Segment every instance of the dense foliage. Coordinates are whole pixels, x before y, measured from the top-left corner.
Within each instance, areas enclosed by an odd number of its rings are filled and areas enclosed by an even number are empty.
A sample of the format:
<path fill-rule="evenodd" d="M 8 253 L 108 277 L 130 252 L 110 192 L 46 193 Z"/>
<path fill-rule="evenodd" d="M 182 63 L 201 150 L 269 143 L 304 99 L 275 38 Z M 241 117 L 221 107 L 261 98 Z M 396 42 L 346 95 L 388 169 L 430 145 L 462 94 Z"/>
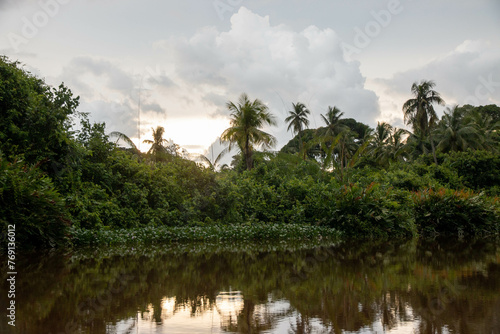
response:
<path fill-rule="evenodd" d="M 347 237 L 402 237 L 425 233 L 483 234 L 498 233 L 500 216 L 500 169 L 498 123 L 500 109 L 496 106 L 477 107 L 465 106 L 446 113 L 441 122 L 428 122 L 425 131 L 416 135 L 381 122 L 375 130 L 352 119 L 341 119 L 342 113 L 337 107 L 329 107 L 323 118 L 326 126 L 318 129 L 302 129 L 308 114 L 299 102 L 298 124 L 291 126 L 298 135 L 278 153 L 257 152 L 258 143 L 270 145 L 274 138 L 260 129 L 262 124 L 274 124 L 272 116 L 259 100 L 251 101 L 246 98 L 238 105 L 227 103 L 233 110 L 233 126 L 226 131 L 227 137 L 242 153 L 238 155 L 239 167 L 219 171 L 184 158 L 175 145 L 166 146 L 163 127 L 153 129 L 152 149 L 147 153 L 119 147 L 108 138 L 104 123 L 91 124 L 86 114 L 77 113 L 78 101 L 64 85 L 55 90 L 22 69 L 19 63 L 2 58 L 0 64 L 0 220 L 3 239 L 9 223 L 17 225 L 19 246 L 52 246 L 65 243 L 90 244 L 94 235 L 113 235 L 126 240 L 124 229 L 152 233 L 158 227 L 163 241 L 178 240 L 170 234 L 173 228 L 238 229 L 234 226 L 263 226 L 261 235 L 248 228 L 251 238 L 266 238 L 265 233 L 279 229 L 292 232 L 297 225 L 330 228 Z M 467 126 L 460 144 L 452 144 L 449 127 L 459 131 L 456 124 Z M 466 138 L 474 138 L 479 145 L 469 145 Z M 77 120 L 80 124 L 76 132 L 72 126 Z M 191 239 L 201 239 L 196 232 Z"/>

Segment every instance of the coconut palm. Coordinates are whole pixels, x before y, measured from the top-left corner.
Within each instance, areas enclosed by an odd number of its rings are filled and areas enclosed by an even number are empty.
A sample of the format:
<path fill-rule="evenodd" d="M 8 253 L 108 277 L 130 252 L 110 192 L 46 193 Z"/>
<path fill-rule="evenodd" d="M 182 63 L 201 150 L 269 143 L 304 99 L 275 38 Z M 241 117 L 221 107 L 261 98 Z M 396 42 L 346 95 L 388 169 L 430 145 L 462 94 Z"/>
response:
<path fill-rule="evenodd" d="M 344 113 L 340 111 L 337 107 L 330 107 L 329 105 L 326 115 L 321 114 L 321 116 L 323 120 L 327 126 L 327 131 L 326 136 L 333 136 L 331 137 L 338 135 L 341 131 L 345 129 L 345 125 L 344 127 L 340 122 L 341 118 L 342 117 Z"/>
<path fill-rule="evenodd" d="M 472 110 L 468 110 L 464 107 L 461 109 L 465 109 L 465 113 L 464 117 L 466 122 L 471 122 L 475 127 L 478 133 L 480 140 L 482 148 L 493 152 L 497 152 L 500 148 L 500 121 L 495 122 L 494 118 L 492 116 L 479 111 L 478 108 Z"/>
<path fill-rule="evenodd" d="M 333 107 L 329 106 L 326 115 L 320 114 L 327 128 L 325 133 L 322 139 L 321 148 L 325 152 L 326 156 L 324 160 L 324 168 L 328 168 L 331 163 L 335 163 L 335 155 L 339 152 L 336 149 L 336 147 L 340 141 L 342 136 L 342 132 L 349 130 L 349 128 L 340 123 L 341 118 L 344 113 L 340 111 L 337 107 Z"/>
<path fill-rule="evenodd" d="M 247 171 L 253 167 L 253 161 L 252 156 L 256 146 L 262 146 L 266 148 L 272 148 L 276 143 L 276 138 L 260 129 L 266 125 L 276 125 L 274 118 L 265 104 L 258 99 L 250 101 L 247 94 L 243 93 L 240 97 L 237 104 L 230 101 L 227 103 L 227 107 L 231 113 L 230 127 L 223 132 L 220 140 L 229 143 L 229 150 L 236 145 L 241 151 L 245 160 Z"/>
<path fill-rule="evenodd" d="M 431 130 L 437 120 L 437 116 L 432 105 L 436 103 L 444 106 L 444 101 L 440 96 L 440 94 L 434 90 L 435 84 L 433 81 L 428 81 L 422 80 L 419 85 L 416 81 L 411 87 L 411 91 L 414 96 L 414 98 L 407 100 L 404 104 L 402 110 L 403 110 L 405 123 L 412 126 L 414 134 L 416 134 L 420 137 L 420 141 L 422 145 L 422 151 L 425 151 L 424 146 L 424 138 L 428 136 L 431 144 L 434 160 L 437 165 L 437 159 L 435 153 L 435 149 Z"/>
<path fill-rule="evenodd" d="M 126 135 L 125 134 L 118 131 L 115 131 L 110 133 L 110 137 L 114 137 L 117 138 L 116 144 L 120 140 L 126 143 L 131 149 L 134 154 L 140 156 L 140 152 L 139 150 L 133 141 Z"/>
<path fill-rule="evenodd" d="M 455 151 L 464 151 L 470 148 L 480 148 L 480 138 L 478 130 L 473 123 L 465 118 L 461 109 L 456 106 L 451 109 L 449 107 L 443 115 L 436 132 L 438 139 L 437 149 L 444 152 Z"/>
<path fill-rule="evenodd" d="M 289 124 L 287 131 L 293 130 L 294 133 L 298 135 L 299 143 L 299 151 L 303 149 L 301 134 L 302 130 L 309 125 L 309 121 L 307 117 L 310 113 L 310 112 L 303 103 L 299 102 L 295 104 L 292 103 L 293 109 L 289 111 L 289 116 L 284 121 Z M 305 160 L 305 154 L 304 157 Z"/>
<path fill-rule="evenodd" d="M 171 153 L 167 147 L 169 141 L 163 137 L 165 130 L 163 126 L 157 126 L 157 129 L 152 128 L 153 134 L 153 140 L 145 139 L 143 143 L 152 145 L 148 151 L 147 154 L 153 157 L 155 161 L 161 160 L 163 156 L 168 153 Z"/>
<path fill-rule="evenodd" d="M 188 157 L 192 160 L 196 162 L 200 162 L 206 165 L 212 170 L 216 170 L 219 166 L 220 162 L 222 158 L 226 152 L 223 149 L 215 158 L 212 153 L 210 158 L 209 157 L 203 154 L 189 154 Z"/>
<path fill-rule="evenodd" d="M 408 130 L 402 129 L 394 128 L 392 133 L 389 139 L 389 157 L 390 161 L 394 161 L 403 160 L 403 161 L 408 158 L 408 146 L 406 140 L 410 134 Z"/>
<path fill-rule="evenodd" d="M 344 169 L 354 164 L 355 160 L 353 158 L 359 155 L 358 152 L 360 152 L 360 146 L 355 142 L 356 137 L 354 132 L 349 129 L 346 129 L 339 133 L 338 138 L 339 139 L 335 147 L 335 151 L 337 155 L 337 161 L 340 168 L 340 180 L 343 181 L 344 175 Z M 367 146 L 365 145 L 363 149 Z"/>
<path fill-rule="evenodd" d="M 381 165 L 385 165 L 389 158 L 388 142 L 392 134 L 393 129 L 391 125 L 385 122 L 378 122 L 377 126 L 375 129 L 370 146 L 371 146 L 371 152 L 376 162 Z"/>

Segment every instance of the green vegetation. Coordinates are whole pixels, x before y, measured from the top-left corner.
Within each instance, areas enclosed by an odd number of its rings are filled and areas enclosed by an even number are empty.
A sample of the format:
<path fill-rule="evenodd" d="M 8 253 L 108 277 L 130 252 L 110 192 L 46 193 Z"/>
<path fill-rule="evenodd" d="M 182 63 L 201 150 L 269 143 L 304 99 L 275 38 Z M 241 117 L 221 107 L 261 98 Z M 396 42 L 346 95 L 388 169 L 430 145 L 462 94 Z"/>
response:
<path fill-rule="evenodd" d="M 121 245 L 162 244 L 176 242 L 194 242 L 198 241 L 209 242 L 225 241 L 226 242 L 239 242 L 267 240 L 267 241 L 314 240 L 334 240 L 338 238 L 338 233 L 331 229 L 323 227 L 294 224 L 259 224 L 225 225 L 194 226 L 192 227 L 151 227 L 129 229 L 111 230 L 94 230 L 78 229 L 71 231 L 73 245 L 74 244 L 78 246 L 99 245 Z"/>
<path fill-rule="evenodd" d="M 246 167 L 249 171 L 253 166 L 253 155 L 256 145 L 270 148 L 275 145 L 276 139 L 271 135 L 261 130 L 261 127 L 268 125 L 275 125 L 276 123 L 267 106 L 262 101 L 258 100 L 250 101 L 247 95 L 244 92 L 240 97 L 238 103 L 228 102 L 227 107 L 231 113 L 231 127 L 225 130 L 221 136 L 221 140 L 229 142 L 229 150 L 234 144 L 238 147 L 242 153 L 245 161 Z"/>
<path fill-rule="evenodd" d="M 128 144 L 130 148 L 120 147 L 109 138 L 103 123 L 90 124 L 87 115 L 77 112 L 78 101 L 64 85 L 55 90 L 22 69 L 20 64 L 1 57 L 0 65 L 0 228 L 5 239 L 8 224 L 16 224 L 19 247 L 129 243 L 128 234 L 146 242 L 185 240 L 218 240 L 233 234 L 232 240 L 297 238 L 301 233 L 305 239 L 315 235 L 340 235 L 351 238 L 377 238 L 414 236 L 418 234 L 482 234 L 499 232 L 500 212 L 500 145 L 499 128 L 500 110 L 498 106 L 458 107 L 448 110 L 439 122 L 431 103 L 442 103 L 431 81 L 412 86 L 415 98 L 408 101 L 403 108 L 406 119 L 413 127 L 413 133 L 380 122 L 375 130 L 353 119 L 342 119 L 343 113 L 336 107 L 329 107 L 323 117 L 326 127 L 306 130 L 309 111 L 302 103 L 295 103 L 287 121 L 296 135 L 280 152 L 259 152 L 260 148 L 273 147 L 276 139 L 261 128 L 275 123 L 275 119 L 264 103 L 257 99 L 252 101 L 243 93 L 238 103 L 228 102 L 227 106 L 231 113 L 231 125 L 220 137 L 238 150 L 233 169 L 217 170 L 184 158 L 178 146 L 166 141 L 164 127 L 153 128 L 150 151 L 141 153 L 126 135 L 118 132 L 110 134 Z"/>
<path fill-rule="evenodd" d="M 427 81 L 423 80 L 420 84 L 414 83 L 411 88 L 411 91 L 414 96 L 414 98 L 408 100 L 404 103 L 403 108 L 404 117 L 406 124 L 410 124 L 412 126 L 414 134 L 417 135 L 422 146 L 422 152 L 425 152 L 424 139 L 428 136 L 430 142 L 435 163 L 437 164 L 435 144 L 432 138 L 433 133 L 432 129 L 435 125 L 437 120 L 437 115 L 432 104 L 436 103 L 441 105 L 445 104 L 439 93 L 434 90 L 435 84 L 433 81 Z"/>

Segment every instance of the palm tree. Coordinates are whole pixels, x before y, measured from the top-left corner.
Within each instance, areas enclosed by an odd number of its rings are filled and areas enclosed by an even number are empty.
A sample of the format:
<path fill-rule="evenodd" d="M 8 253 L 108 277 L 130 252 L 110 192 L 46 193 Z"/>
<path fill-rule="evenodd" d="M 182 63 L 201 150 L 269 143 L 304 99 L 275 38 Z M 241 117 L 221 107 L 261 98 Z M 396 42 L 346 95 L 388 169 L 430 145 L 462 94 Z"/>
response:
<path fill-rule="evenodd" d="M 458 106 L 453 107 L 453 109 L 447 108 L 439 124 L 437 131 L 439 143 L 438 141 L 437 149 L 444 152 L 455 151 L 464 151 L 468 148 L 480 148 L 480 138 L 479 133 L 473 123 L 464 118 L 464 114 Z"/>
<path fill-rule="evenodd" d="M 391 139 L 393 129 L 391 125 L 385 122 L 378 122 L 377 126 L 375 129 L 371 143 L 371 152 L 376 162 L 380 165 L 385 165 L 389 160 L 389 155 L 388 144 L 390 137 Z"/>
<path fill-rule="evenodd" d="M 293 104 L 292 102 L 293 110 L 289 111 L 289 116 L 285 120 L 286 123 L 290 123 L 286 131 L 294 130 L 292 131 L 298 135 L 299 143 L 299 153 L 303 148 L 301 134 L 304 127 L 308 127 L 309 121 L 307 117 L 310 113 L 310 112 L 303 103 L 297 102 L 299 103 Z M 304 161 L 305 159 L 305 153 L 304 155 Z"/>
<path fill-rule="evenodd" d="M 340 111 L 337 107 L 334 106 L 333 108 L 329 106 L 326 115 L 321 114 L 321 116 L 323 120 L 327 126 L 327 131 L 326 136 L 332 136 L 332 137 L 337 135 L 346 127 L 341 124 L 340 123 L 341 117 L 342 117 L 344 113 Z"/>
<path fill-rule="evenodd" d="M 215 158 L 212 153 L 211 158 L 210 158 L 203 154 L 190 154 L 188 155 L 190 159 L 195 161 L 200 162 L 200 161 L 205 164 L 212 170 L 216 170 L 219 166 L 220 161 L 226 152 L 223 149 Z"/>
<path fill-rule="evenodd" d="M 149 140 L 147 139 L 142 142 L 151 145 L 151 146 L 147 153 L 149 155 L 153 156 L 155 161 L 159 161 L 164 154 L 170 153 L 167 148 L 168 140 L 163 138 L 165 131 L 164 127 L 158 125 L 156 129 L 152 128 L 153 134 L 153 140 Z"/>
<path fill-rule="evenodd" d="M 325 136 L 321 144 L 321 148 L 325 153 L 325 157 L 323 163 L 323 168 L 329 168 L 333 166 L 334 170 L 340 171 L 340 180 L 343 181 L 344 175 L 344 170 L 348 167 L 353 167 L 366 149 L 370 141 L 366 141 L 362 143 L 356 141 L 356 137 L 354 132 L 348 128 L 344 128 L 336 137 Z"/>
<path fill-rule="evenodd" d="M 404 161 L 408 156 L 408 146 L 406 140 L 410 134 L 408 130 L 395 128 L 394 129 L 389 139 L 389 157 L 390 161 L 395 161 L 402 160 Z"/>
<path fill-rule="evenodd" d="M 422 151 L 424 151 L 424 138 L 428 135 L 431 144 L 434 160 L 437 165 L 437 161 L 431 128 L 436 124 L 437 116 L 433 107 L 434 102 L 443 106 L 445 101 L 441 98 L 439 93 L 434 90 L 435 84 L 433 81 L 428 81 L 422 80 L 419 85 L 416 81 L 411 87 L 411 91 L 414 96 L 415 97 L 406 101 L 403 106 L 404 119 L 406 124 L 412 125 L 414 133 L 419 135 L 422 145 Z"/>
<path fill-rule="evenodd" d="M 480 112 L 477 107 L 472 110 L 468 110 L 463 107 L 460 109 L 465 109 L 465 113 L 464 118 L 466 122 L 471 122 L 477 130 L 481 143 L 482 149 L 488 150 L 493 152 L 497 152 L 500 148 L 499 144 L 500 132 L 500 121 L 495 122 L 494 118 L 490 115 Z"/>
<path fill-rule="evenodd" d="M 334 157 L 335 152 L 334 151 L 342 136 L 342 132 L 348 130 L 348 128 L 340 123 L 341 118 L 344 113 L 340 111 L 337 107 L 333 107 L 329 106 L 326 115 L 320 114 L 327 128 L 322 140 L 321 146 L 326 155 L 324 162 L 324 168 L 327 168 L 330 164 L 334 162 L 335 156 Z"/>
<path fill-rule="evenodd" d="M 246 93 L 242 93 L 237 104 L 230 101 L 227 103 L 227 107 L 231 112 L 231 126 L 222 133 L 221 137 L 221 141 L 229 142 L 229 150 L 236 145 L 241 151 L 245 160 L 247 171 L 253 167 L 253 162 L 252 157 L 255 146 L 263 146 L 269 149 L 276 144 L 276 138 L 270 134 L 260 130 L 264 125 L 276 125 L 274 118 L 265 104 L 258 99 L 250 101 Z"/>
<path fill-rule="evenodd" d="M 340 168 L 340 179 L 342 183 L 344 176 L 344 169 L 352 164 L 347 162 L 351 161 L 353 165 L 355 161 L 353 158 L 358 155 L 360 147 L 355 140 L 355 134 L 351 129 L 347 129 L 338 134 L 339 140 L 336 146 L 336 150 L 338 157 L 338 161 Z M 366 146 L 364 144 L 363 151 Z"/>
<path fill-rule="evenodd" d="M 135 144 L 128 136 L 121 132 L 117 131 L 114 131 L 110 133 L 110 137 L 116 137 L 117 139 L 116 143 L 121 140 L 127 144 L 128 145 L 129 145 L 132 151 L 135 155 L 140 156 L 140 152 L 136 145 Z"/>

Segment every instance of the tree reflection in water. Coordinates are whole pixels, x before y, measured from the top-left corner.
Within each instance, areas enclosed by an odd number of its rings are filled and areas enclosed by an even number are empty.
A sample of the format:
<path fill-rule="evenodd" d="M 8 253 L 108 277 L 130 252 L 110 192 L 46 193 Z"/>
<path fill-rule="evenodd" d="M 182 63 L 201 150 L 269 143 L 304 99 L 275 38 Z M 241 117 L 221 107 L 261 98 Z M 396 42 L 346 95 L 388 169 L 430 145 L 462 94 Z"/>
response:
<path fill-rule="evenodd" d="M 140 250 L 101 250 L 94 252 L 36 254 L 22 255 L 18 265 L 23 274 L 17 277 L 16 306 L 16 328 L 11 328 L 2 321 L 0 328 L 1 333 L 104 333 L 147 332 L 144 323 L 154 324 L 155 333 L 166 333 L 173 323 L 182 323 L 190 334 L 190 324 L 206 318 L 206 332 L 263 333 L 315 333 L 368 332 L 376 329 L 386 332 L 395 331 L 408 324 L 416 333 L 500 333 L 500 243 L 494 240 L 458 241 L 411 241 L 407 242 L 348 243 L 296 250 L 291 247 L 254 247 L 247 245 L 237 249 L 218 248 L 195 251 L 196 245 L 165 249 L 151 248 Z M 4 276 L 1 294 L 6 295 L 7 284 Z"/>

